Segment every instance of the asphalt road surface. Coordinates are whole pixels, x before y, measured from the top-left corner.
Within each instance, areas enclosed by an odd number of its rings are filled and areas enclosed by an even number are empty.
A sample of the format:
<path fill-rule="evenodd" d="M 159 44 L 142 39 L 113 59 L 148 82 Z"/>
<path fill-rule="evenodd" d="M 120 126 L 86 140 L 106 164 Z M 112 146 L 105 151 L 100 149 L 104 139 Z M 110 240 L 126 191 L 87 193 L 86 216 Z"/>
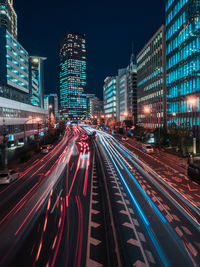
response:
<path fill-rule="evenodd" d="M 73 125 L 66 128 L 65 135 L 55 148 L 44 157 L 37 160 L 21 174 L 19 179 L 8 185 L 0 187 L 0 266 L 88 266 L 198 266 L 200 262 L 200 211 L 195 199 L 187 198 L 187 194 L 171 184 L 164 175 L 164 157 L 157 158 L 163 165 L 145 155 L 140 151 L 136 154 L 138 147 L 133 145 L 123 144 L 111 136 L 88 126 Z M 157 168 L 159 164 L 159 174 Z"/>

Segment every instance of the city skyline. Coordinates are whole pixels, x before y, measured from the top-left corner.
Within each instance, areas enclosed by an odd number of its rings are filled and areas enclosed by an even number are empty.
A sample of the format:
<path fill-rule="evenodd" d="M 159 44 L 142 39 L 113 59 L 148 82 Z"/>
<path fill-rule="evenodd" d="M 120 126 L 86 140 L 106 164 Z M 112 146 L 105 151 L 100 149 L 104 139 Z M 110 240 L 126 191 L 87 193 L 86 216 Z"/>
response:
<path fill-rule="evenodd" d="M 116 267 L 141 266 L 178 266 L 185 267 L 200 266 L 200 0 L 169 0 L 139 1 L 127 0 L 123 2 L 113 1 L 71 1 L 61 0 L 51 6 L 47 0 L 33 1 L 0 0 L 0 237 L 0 266 L 58 267 L 62 266 L 71 267 L 112 266 Z"/>
<path fill-rule="evenodd" d="M 106 6 L 106 10 L 103 8 L 105 4 L 104 2 L 95 6 L 88 1 L 84 5 L 79 1 L 74 4 L 63 1 L 59 1 L 57 7 L 48 5 L 47 1 L 44 1 L 38 5 L 32 1 L 21 1 L 19 5 L 14 2 L 14 6 L 18 15 L 18 19 L 19 31 L 18 38 L 24 45 L 24 47 L 34 55 L 36 53 L 42 56 L 46 56 L 48 59 L 46 70 L 46 87 L 45 93 L 52 93 L 57 91 L 58 87 L 58 61 L 59 43 L 60 37 L 70 30 L 84 32 L 88 35 L 86 40 L 88 49 L 87 58 L 87 76 L 88 74 L 86 93 L 95 93 L 98 97 L 102 98 L 102 94 L 103 82 L 107 75 L 115 75 L 115 70 L 126 66 L 130 56 L 132 48 L 132 42 L 134 42 L 135 55 L 139 52 L 148 40 L 164 21 L 164 1 L 154 1 L 154 4 L 145 1 L 145 10 L 143 7 L 144 3 L 133 3 L 127 0 L 122 9 L 119 2 L 110 1 Z M 73 18 L 73 12 L 77 12 L 78 20 Z M 147 12 L 149 8 L 152 8 L 151 15 Z M 34 36 L 33 41 L 29 41 L 31 35 Z M 109 20 L 112 13 L 112 24 Z M 44 12 L 48 12 L 43 20 Z M 69 7 L 72 12 L 68 13 Z M 150 24 L 147 22 L 151 20 Z"/>

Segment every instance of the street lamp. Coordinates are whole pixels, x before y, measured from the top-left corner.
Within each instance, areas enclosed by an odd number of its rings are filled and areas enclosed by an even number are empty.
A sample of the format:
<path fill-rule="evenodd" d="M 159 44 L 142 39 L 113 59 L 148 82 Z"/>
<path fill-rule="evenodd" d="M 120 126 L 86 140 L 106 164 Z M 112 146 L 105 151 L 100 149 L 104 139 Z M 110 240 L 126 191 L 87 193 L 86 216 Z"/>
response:
<path fill-rule="evenodd" d="M 144 108 L 144 112 L 148 114 L 149 113 L 151 112 L 151 108 L 147 106 L 145 107 Z"/>
<path fill-rule="evenodd" d="M 35 119 L 38 123 L 38 131 L 36 143 L 37 150 L 39 150 L 39 122 L 42 120 L 38 117 Z"/>
<path fill-rule="evenodd" d="M 187 100 L 188 104 L 191 106 L 192 106 L 192 126 L 194 126 L 193 124 L 194 124 L 193 120 L 194 116 L 194 107 L 197 106 L 197 97 L 193 96 L 191 98 L 190 96 Z M 194 133 L 193 138 L 193 153 L 196 154 L 196 136 Z M 190 113 L 190 110 L 189 111 Z"/>
<path fill-rule="evenodd" d="M 26 124 L 28 121 L 32 121 L 33 120 L 32 116 L 29 116 L 29 119 L 24 122 L 24 146 L 26 143 Z"/>

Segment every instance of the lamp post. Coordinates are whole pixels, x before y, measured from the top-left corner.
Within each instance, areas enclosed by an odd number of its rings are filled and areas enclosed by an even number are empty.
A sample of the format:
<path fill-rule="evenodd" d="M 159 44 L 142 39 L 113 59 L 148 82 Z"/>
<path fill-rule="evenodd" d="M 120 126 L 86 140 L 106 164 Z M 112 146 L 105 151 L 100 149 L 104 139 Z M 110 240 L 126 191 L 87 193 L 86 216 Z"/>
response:
<path fill-rule="evenodd" d="M 158 143 L 160 147 L 160 136 L 161 138 L 160 129 L 160 111 L 157 115 L 158 129 Z M 152 109 L 150 108 L 152 107 L 146 106 L 144 108 L 144 113 L 149 114 L 151 114 Z"/>
<path fill-rule="evenodd" d="M 7 134 L 5 122 L 5 119 L 3 119 L 3 139 L 2 150 L 3 154 L 2 152 L 3 156 L 2 162 L 3 164 L 3 168 L 6 168 L 8 164 L 8 160 L 7 149 L 7 144 L 8 140 L 6 136 Z"/>
<path fill-rule="evenodd" d="M 38 131 L 36 139 L 36 147 L 38 151 L 39 149 L 39 128 L 40 124 L 39 123 L 41 120 L 38 116 L 36 119 L 37 123 L 38 121 Z"/>
<path fill-rule="evenodd" d="M 194 116 L 194 107 L 198 106 L 197 105 L 197 98 L 195 97 L 189 97 L 187 101 L 190 106 L 192 106 L 192 126 L 194 126 L 193 124 L 194 120 L 193 122 Z M 197 143 L 196 145 L 196 136 L 194 133 L 193 138 L 193 154 L 197 155 L 196 154 L 197 151 L 196 150 Z M 190 110 L 189 111 L 190 113 Z"/>
<path fill-rule="evenodd" d="M 26 123 L 29 121 L 33 120 L 33 119 L 30 115 L 29 119 L 24 122 L 24 145 L 26 145 Z"/>

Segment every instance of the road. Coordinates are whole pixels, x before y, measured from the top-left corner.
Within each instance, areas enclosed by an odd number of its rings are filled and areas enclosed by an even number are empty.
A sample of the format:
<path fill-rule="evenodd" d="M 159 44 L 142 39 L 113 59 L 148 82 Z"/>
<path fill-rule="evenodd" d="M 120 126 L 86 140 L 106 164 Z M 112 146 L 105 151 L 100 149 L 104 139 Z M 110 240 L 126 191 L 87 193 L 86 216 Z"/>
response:
<path fill-rule="evenodd" d="M 88 136 L 82 128 L 76 125 L 67 128 L 65 135 L 58 145 L 48 154 L 40 160 L 36 160 L 25 172 L 21 174 L 20 178 L 8 186 L 1 187 L 0 196 L 0 233 L 1 237 L 0 248 L 0 252 L 3 256 L 0 260 L 0 266 L 91 266 L 95 263 L 102 262 L 103 266 L 110 262 L 115 262 L 115 252 L 110 249 L 110 245 L 107 239 L 108 235 L 105 220 L 109 221 L 109 215 L 105 216 L 103 209 L 105 210 L 105 200 L 102 192 L 100 188 L 102 185 L 99 172 L 99 168 L 96 164 L 96 157 L 93 147 L 92 138 Z"/>
<path fill-rule="evenodd" d="M 104 162 L 104 168 L 106 172 L 115 219 L 115 223 L 118 230 L 119 247 L 122 248 L 121 254 L 123 266 L 132 266 L 136 264 L 142 263 L 148 266 L 154 265 L 175 266 L 198 266 L 200 262 L 199 252 L 200 250 L 200 228 L 199 219 L 200 211 L 198 207 L 185 198 L 182 193 L 176 191 L 136 155 L 121 144 L 111 136 L 101 131 L 97 131 L 97 143 Z M 92 129 L 87 129 L 92 132 Z"/>
<path fill-rule="evenodd" d="M 182 266 L 198 266 L 200 262 L 200 232 L 199 207 L 189 199 L 180 191 L 176 190 L 162 177 L 163 173 L 158 174 L 154 168 L 154 163 L 144 161 L 145 155 L 137 155 L 128 149 L 128 145 L 117 140 L 104 132 L 92 129 L 91 127 L 74 125 L 67 127 L 64 137 L 52 151 L 44 157 L 37 160 L 12 184 L 0 187 L 0 252 L 1 256 L 0 266 L 79 266 Z M 96 139 L 92 134 L 96 131 Z M 133 145 L 133 149 L 139 149 Z"/>

